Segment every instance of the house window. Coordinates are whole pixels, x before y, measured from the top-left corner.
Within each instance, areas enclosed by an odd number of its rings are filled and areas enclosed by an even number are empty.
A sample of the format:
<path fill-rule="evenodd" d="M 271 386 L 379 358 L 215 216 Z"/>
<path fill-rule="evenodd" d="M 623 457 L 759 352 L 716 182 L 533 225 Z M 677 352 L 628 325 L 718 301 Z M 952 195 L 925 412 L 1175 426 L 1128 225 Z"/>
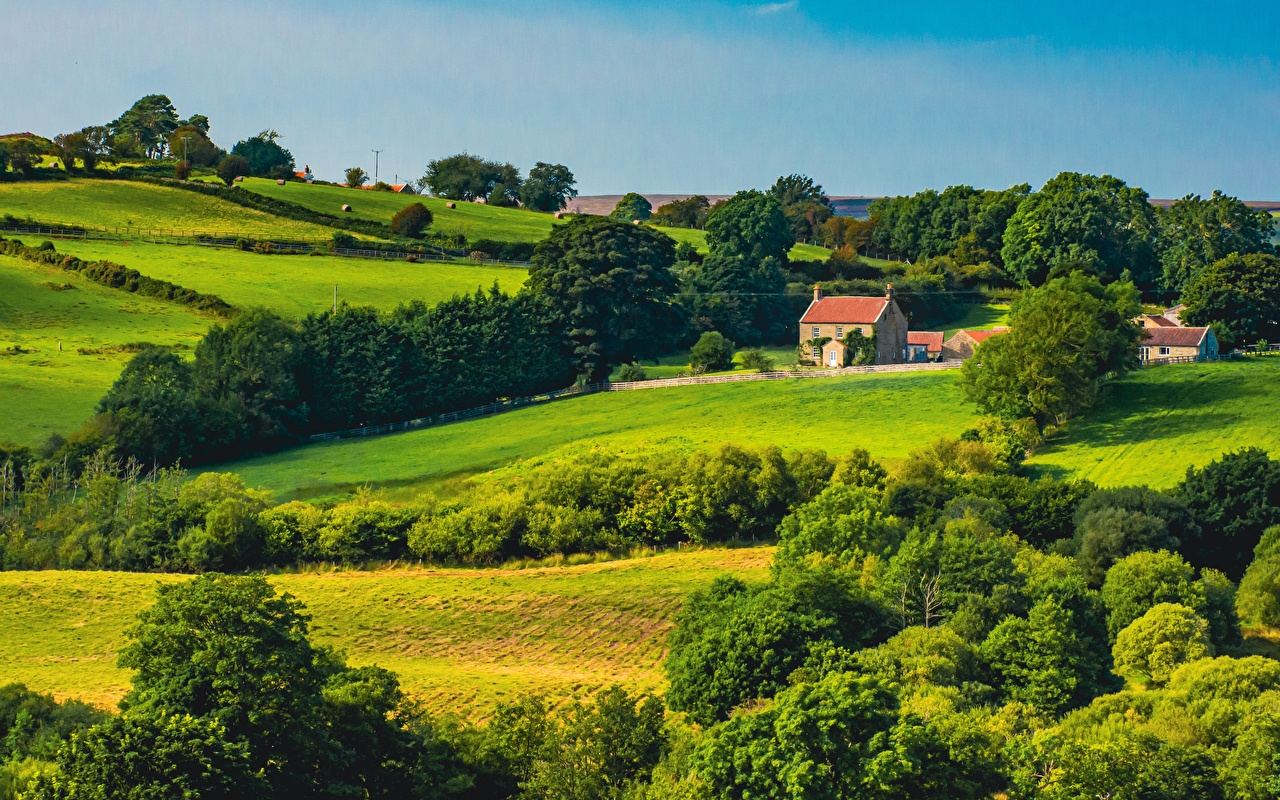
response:
<path fill-rule="evenodd" d="M 1150 347 L 1139 347 L 1140 355 L 1140 360 L 1144 360 L 1144 361 L 1149 359 L 1149 355 Z"/>
<path fill-rule="evenodd" d="M 838 339 L 842 339 L 844 335 L 842 326 L 837 326 L 835 336 Z"/>
<path fill-rule="evenodd" d="M 1159 347 L 1159 355 L 1170 355 L 1170 347 Z"/>
<path fill-rule="evenodd" d="M 854 330 L 857 334 L 862 335 L 863 335 L 863 328 L 861 327 L 855 327 Z"/>
<path fill-rule="evenodd" d="M 816 345 L 812 347 L 812 356 L 814 360 L 821 360 L 821 348 Z"/>
<path fill-rule="evenodd" d="M 816 339 L 820 338 L 820 328 L 816 326 L 812 328 L 812 334 L 811 338 Z"/>

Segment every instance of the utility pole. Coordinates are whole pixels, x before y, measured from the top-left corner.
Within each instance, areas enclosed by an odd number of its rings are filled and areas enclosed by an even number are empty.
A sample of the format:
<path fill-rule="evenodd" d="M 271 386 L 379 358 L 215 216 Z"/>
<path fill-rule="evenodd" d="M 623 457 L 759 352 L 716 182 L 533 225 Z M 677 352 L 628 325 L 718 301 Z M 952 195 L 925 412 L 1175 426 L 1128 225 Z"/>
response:
<path fill-rule="evenodd" d="M 182 138 L 184 146 L 184 163 L 189 166 L 189 139 L 192 137 L 189 135 L 183 135 Z"/>
<path fill-rule="evenodd" d="M 375 185 L 378 180 L 378 170 L 379 156 L 382 150 L 371 150 L 375 155 Z"/>

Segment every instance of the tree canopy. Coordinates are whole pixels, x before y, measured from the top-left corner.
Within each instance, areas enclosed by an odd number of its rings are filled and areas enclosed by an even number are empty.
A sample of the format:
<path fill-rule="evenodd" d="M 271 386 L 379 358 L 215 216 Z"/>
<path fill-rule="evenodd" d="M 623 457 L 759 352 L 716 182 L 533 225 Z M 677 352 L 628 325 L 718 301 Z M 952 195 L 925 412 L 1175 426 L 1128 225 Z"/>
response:
<path fill-rule="evenodd" d="M 435 196 L 460 201 L 474 201 L 489 198 L 495 187 L 501 184 L 505 193 L 519 192 L 521 181 L 518 169 L 511 164 L 487 160 L 464 152 L 459 154 L 430 161 L 421 181 Z"/>
<path fill-rule="evenodd" d="M 577 196 L 576 181 L 572 172 L 565 165 L 537 162 L 519 188 L 520 203 L 527 209 L 544 212 L 553 212 L 563 210 L 571 199 Z"/>
<path fill-rule="evenodd" d="M 1161 258 L 1165 288 L 1180 290 L 1204 268 L 1232 254 L 1275 253 L 1275 247 L 1271 240 L 1275 227 L 1275 220 L 1268 211 L 1251 209 L 1237 198 L 1215 190 L 1209 199 L 1203 199 L 1198 195 L 1188 194 L 1159 213 L 1163 251 Z"/>
<path fill-rule="evenodd" d="M 280 134 L 271 128 L 234 145 L 231 154 L 242 157 L 247 161 L 250 175 L 261 177 L 282 178 L 292 177 L 296 166 L 293 155 L 279 144 Z"/>
<path fill-rule="evenodd" d="M 169 137 L 179 126 L 179 118 L 173 104 L 167 96 L 153 93 L 138 100 L 118 118 L 109 125 L 114 141 L 114 150 L 127 152 L 133 151 L 150 158 L 156 158 L 165 154 Z"/>
<path fill-rule="evenodd" d="M 646 220 L 650 218 L 652 205 L 643 195 L 631 191 L 621 198 L 609 216 L 613 219 L 630 222 L 637 220 Z"/>
<path fill-rule="evenodd" d="M 1234 253 L 1197 271 L 1183 286 L 1182 300 L 1186 307 L 1180 318 L 1187 324 L 1204 326 L 1214 323 L 1224 323 L 1239 344 L 1251 344 L 1261 340 L 1272 342 L 1280 339 L 1280 258 L 1272 254 L 1260 253 L 1241 255 Z"/>

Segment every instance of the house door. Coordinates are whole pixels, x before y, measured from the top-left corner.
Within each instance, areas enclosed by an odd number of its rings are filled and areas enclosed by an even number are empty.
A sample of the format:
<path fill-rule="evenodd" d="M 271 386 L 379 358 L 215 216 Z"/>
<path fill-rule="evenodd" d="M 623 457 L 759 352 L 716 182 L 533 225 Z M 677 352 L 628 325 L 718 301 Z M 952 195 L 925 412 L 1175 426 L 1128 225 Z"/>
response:
<path fill-rule="evenodd" d="M 829 367 L 839 367 L 838 358 L 838 351 L 833 348 L 829 353 Z"/>

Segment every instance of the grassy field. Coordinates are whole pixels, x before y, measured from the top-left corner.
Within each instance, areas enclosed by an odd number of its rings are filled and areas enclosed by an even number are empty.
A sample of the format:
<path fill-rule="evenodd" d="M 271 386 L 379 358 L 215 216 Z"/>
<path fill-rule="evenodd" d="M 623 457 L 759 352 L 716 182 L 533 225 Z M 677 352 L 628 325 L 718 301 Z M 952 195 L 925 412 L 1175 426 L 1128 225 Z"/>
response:
<path fill-rule="evenodd" d="M 239 307 L 266 306 L 293 318 L 331 307 L 336 283 L 339 299 L 355 304 L 390 308 L 409 300 L 420 299 L 433 304 L 457 294 L 474 292 L 478 286 L 487 289 L 496 281 L 506 292 L 516 292 L 528 277 L 525 268 L 443 262 L 414 263 L 320 256 L 280 256 L 205 247 L 127 242 L 58 242 L 58 249 L 88 259 L 105 259 L 124 264 L 152 277 L 167 280 L 203 292 L 215 294 Z"/>
<path fill-rule="evenodd" d="M 1003 304 L 968 305 L 963 316 L 947 325 L 944 330 L 944 337 L 949 338 L 960 330 L 987 330 L 999 325 L 1007 325 L 1010 306 Z"/>
<path fill-rule="evenodd" d="M 646 372 L 646 379 L 670 378 L 689 374 L 691 353 L 688 349 L 660 357 L 656 365 L 651 362 L 646 362 L 642 364 Z M 774 361 L 777 368 L 785 369 L 798 364 L 796 346 L 766 346 L 761 348 Z M 742 352 L 740 349 L 735 355 L 732 369 L 720 372 L 707 373 L 713 375 L 730 374 L 744 372 L 741 366 Z M 619 380 L 620 366 L 611 375 L 611 380 Z"/>
<path fill-rule="evenodd" d="M 331 228 L 283 218 L 246 208 L 215 198 L 188 191 L 138 182 L 86 179 L 73 179 L 65 181 L 0 183 L 0 214 L 46 222 L 114 227 L 130 227 L 200 233 L 219 233 L 250 237 L 274 237 L 293 240 L 329 240 L 334 232 Z"/>
<path fill-rule="evenodd" d="M 515 209 L 488 206 L 483 204 L 458 202 L 455 209 L 446 208 L 446 200 L 423 196 L 405 195 L 289 181 L 283 187 L 271 180 L 247 178 L 241 185 L 245 188 L 263 195 L 293 202 L 324 213 L 338 214 L 344 204 L 352 206 L 351 216 L 389 223 L 393 215 L 412 203 L 421 202 L 431 211 L 434 218 L 431 230 L 451 235 L 461 233 L 471 240 L 488 239 L 508 242 L 537 241 L 547 237 L 556 221 L 552 215 Z"/>
<path fill-rule="evenodd" d="M 133 342 L 194 346 L 213 319 L 171 303 L 142 297 L 96 284 L 72 273 L 0 255 L 0 351 L 16 347 L 28 352 L 0 355 L 0 439 L 33 445 L 45 441 L 51 432 L 68 433 L 85 421 L 132 354 L 115 352 L 80 355 L 77 348 L 105 348 Z"/>
<path fill-rule="evenodd" d="M 483 715 L 495 702 L 536 691 L 565 697 L 617 682 L 634 689 L 661 689 L 665 637 L 683 597 L 726 571 L 749 580 L 765 580 L 772 549 L 705 550 L 575 566 L 482 570 L 394 569 L 277 575 L 270 580 L 308 605 L 315 639 L 343 650 L 352 665 L 376 664 L 398 672 L 407 691 L 437 711 L 458 710 Z M 179 576 L 100 572 L 0 572 L 0 684 L 20 680 L 32 688 L 110 706 L 126 692 L 129 674 L 116 666 L 116 656 L 137 611 L 151 603 L 157 584 L 185 579 Z"/>
<path fill-rule="evenodd" d="M 1238 362 L 1169 365 L 1140 371 L 1114 384 L 1103 404 L 1084 417 L 1073 421 L 1028 463 L 1038 471 L 1063 476 L 1087 478 L 1103 485 L 1143 483 L 1163 489 L 1179 482 L 1188 466 L 1202 466 L 1229 450 L 1256 445 L 1280 457 L 1280 357 L 1267 357 Z"/>
<path fill-rule="evenodd" d="M 361 485 L 414 488 L 464 474 L 475 474 L 534 457 L 549 458 L 599 447 L 628 451 L 655 445 L 689 450 L 711 448 L 727 441 L 756 446 L 774 444 L 786 449 L 821 448 L 835 455 L 861 445 L 879 458 L 896 459 L 942 435 L 957 435 L 974 420 L 971 408 L 960 404 L 952 373 L 914 373 L 713 385 L 596 394 L 436 428 L 369 439 L 352 439 L 303 447 L 216 468 L 239 473 L 248 485 L 274 490 L 280 499 L 341 496 Z"/>

